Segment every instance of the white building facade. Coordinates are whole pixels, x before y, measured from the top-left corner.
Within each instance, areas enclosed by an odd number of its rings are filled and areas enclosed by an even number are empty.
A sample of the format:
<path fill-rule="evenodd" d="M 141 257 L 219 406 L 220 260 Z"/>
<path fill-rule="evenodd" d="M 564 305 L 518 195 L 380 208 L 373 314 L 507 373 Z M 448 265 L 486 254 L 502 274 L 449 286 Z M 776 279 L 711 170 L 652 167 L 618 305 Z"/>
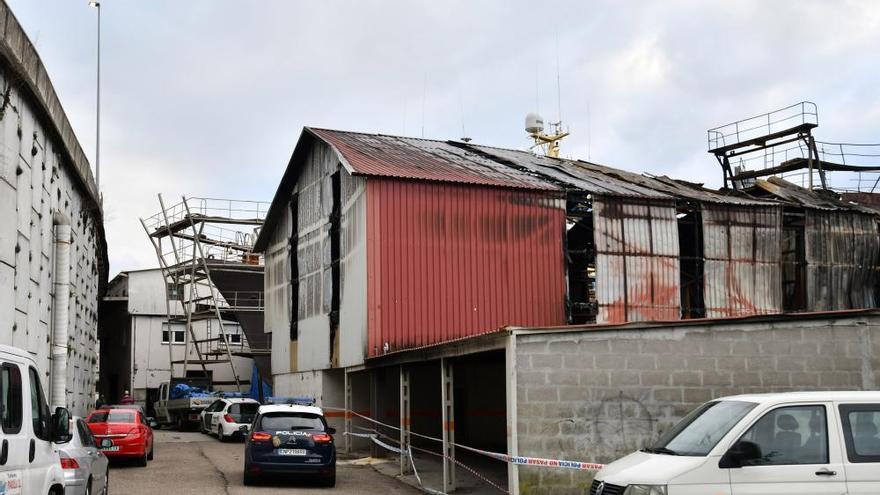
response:
<path fill-rule="evenodd" d="M 149 409 L 155 400 L 159 385 L 171 378 L 171 362 L 184 360 L 187 336 L 185 324 L 173 323 L 169 325 L 166 298 L 165 280 L 160 268 L 136 271 L 122 272 L 110 282 L 107 295 L 102 303 L 101 322 L 102 345 L 105 350 L 110 346 L 114 351 L 101 357 L 101 393 L 108 402 L 118 401 L 125 389 L 129 390 L 136 401 Z M 248 345 L 238 322 L 224 320 L 222 327 L 230 342 L 230 350 L 233 354 L 232 363 L 207 364 L 205 367 L 217 390 L 237 391 L 235 375 L 245 392 L 249 386 L 253 365 L 253 359 L 234 354 L 248 352 Z M 221 322 L 217 318 L 193 322 L 194 339 L 201 340 L 217 339 L 208 346 L 202 345 L 199 349 L 224 354 L 215 356 L 221 361 L 225 360 L 225 347 L 221 338 Z M 201 365 L 189 364 L 186 376 L 195 377 L 204 372 Z M 173 316 L 182 314 L 180 301 L 168 300 Z M 194 344 L 190 344 L 188 359 L 195 361 L 198 357 Z M 175 364 L 176 375 L 181 375 L 182 364 Z"/>
<path fill-rule="evenodd" d="M 0 36 L 0 343 L 27 350 L 35 359 L 52 405 L 67 405 L 73 414 L 83 415 L 94 401 L 98 355 L 97 322 L 99 297 L 106 284 L 108 265 L 100 200 L 89 163 L 75 136 L 38 54 L 5 2 L 0 1 L 0 25 L 5 27 Z"/>

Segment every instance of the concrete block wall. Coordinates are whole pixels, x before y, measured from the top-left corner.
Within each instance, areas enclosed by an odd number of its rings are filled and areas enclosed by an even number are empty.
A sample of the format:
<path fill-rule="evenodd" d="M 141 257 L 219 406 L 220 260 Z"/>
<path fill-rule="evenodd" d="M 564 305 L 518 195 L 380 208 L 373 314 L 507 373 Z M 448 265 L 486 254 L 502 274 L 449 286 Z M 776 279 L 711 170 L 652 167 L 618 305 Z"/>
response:
<path fill-rule="evenodd" d="M 842 390 L 875 389 L 880 382 L 880 313 L 872 312 L 849 316 L 830 314 L 820 317 L 788 317 L 711 322 L 687 326 L 662 324 L 535 334 L 519 333 L 516 337 L 517 434 L 519 455 L 607 463 L 649 444 L 693 408 L 710 399 L 734 394 L 810 390 Z M 570 470 L 520 467 L 520 493 L 584 494 L 595 474 Z"/>

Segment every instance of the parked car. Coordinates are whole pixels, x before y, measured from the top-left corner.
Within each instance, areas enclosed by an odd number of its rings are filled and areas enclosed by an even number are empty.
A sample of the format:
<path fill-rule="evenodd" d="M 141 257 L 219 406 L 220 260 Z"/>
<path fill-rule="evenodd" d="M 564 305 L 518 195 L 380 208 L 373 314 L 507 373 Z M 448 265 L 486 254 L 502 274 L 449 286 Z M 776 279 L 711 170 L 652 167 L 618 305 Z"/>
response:
<path fill-rule="evenodd" d="M 246 435 L 247 429 L 252 422 L 260 405 L 258 401 L 247 398 L 222 398 L 212 404 L 201 413 L 200 428 L 203 433 L 215 433 L 221 442 L 231 438 Z"/>
<path fill-rule="evenodd" d="M 336 478 L 336 453 L 333 436 L 335 429 L 328 426 L 320 407 L 289 404 L 285 405 L 266 405 L 259 407 L 250 432 L 246 439 L 244 461 L 244 485 L 253 485 L 263 477 L 275 475 L 303 475 L 320 478 L 328 486 L 335 486 Z"/>
<path fill-rule="evenodd" d="M 590 491 L 591 495 L 755 494 L 880 494 L 880 391 L 852 392 L 812 392 L 746 395 L 721 398 L 701 405 L 658 439 L 652 446 L 613 462 L 597 473 Z"/>
<path fill-rule="evenodd" d="M 64 476 L 55 444 L 62 444 L 70 441 L 69 412 L 64 408 L 58 408 L 50 416 L 36 364 L 26 351 L 7 346 L 0 346 L 0 488 L 0 492 L 21 495 L 64 495 Z"/>
<path fill-rule="evenodd" d="M 82 418 L 75 417 L 72 421 L 73 425 L 71 429 L 72 437 L 71 441 L 59 449 L 60 461 L 61 466 L 64 471 L 65 487 L 64 495 L 91 495 L 95 494 L 108 495 L 109 475 L 108 459 L 99 449 L 99 444 Z"/>
<path fill-rule="evenodd" d="M 137 408 L 119 409 L 100 409 L 93 411 L 87 420 L 88 427 L 99 442 L 100 449 L 109 458 L 122 458 L 135 459 L 140 466 L 145 466 L 154 456 L 153 431 L 146 422 L 145 416 Z"/>
<path fill-rule="evenodd" d="M 156 429 L 160 426 L 158 422 L 154 417 L 148 416 L 143 406 L 138 404 L 122 405 L 124 404 L 118 404 L 114 405 L 104 405 L 100 408 L 109 409 L 137 409 L 144 417 L 145 415 L 146 422 L 151 429 Z"/>

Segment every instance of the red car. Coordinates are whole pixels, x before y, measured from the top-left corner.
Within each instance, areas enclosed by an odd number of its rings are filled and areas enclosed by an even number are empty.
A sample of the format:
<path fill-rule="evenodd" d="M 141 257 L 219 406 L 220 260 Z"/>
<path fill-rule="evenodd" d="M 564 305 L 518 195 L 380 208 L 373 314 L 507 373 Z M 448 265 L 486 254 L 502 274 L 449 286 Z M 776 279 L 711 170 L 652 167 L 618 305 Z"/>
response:
<path fill-rule="evenodd" d="M 148 461 L 153 459 L 153 433 L 141 411 L 135 408 L 97 409 L 88 416 L 87 423 L 89 428 L 98 442 L 102 452 L 109 458 L 122 458 L 137 459 L 139 466 L 146 466 Z"/>

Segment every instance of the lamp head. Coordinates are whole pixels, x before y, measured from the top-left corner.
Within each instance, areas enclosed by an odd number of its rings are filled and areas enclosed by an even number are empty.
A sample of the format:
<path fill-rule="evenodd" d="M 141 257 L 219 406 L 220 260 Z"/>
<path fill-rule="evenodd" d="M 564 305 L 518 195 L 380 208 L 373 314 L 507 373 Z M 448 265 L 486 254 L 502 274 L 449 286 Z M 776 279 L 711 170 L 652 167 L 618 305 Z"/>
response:
<path fill-rule="evenodd" d="M 97 8 L 100 8 L 100 2 L 96 0 L 90 0 L 89 2 L 89 6 Z"/>

